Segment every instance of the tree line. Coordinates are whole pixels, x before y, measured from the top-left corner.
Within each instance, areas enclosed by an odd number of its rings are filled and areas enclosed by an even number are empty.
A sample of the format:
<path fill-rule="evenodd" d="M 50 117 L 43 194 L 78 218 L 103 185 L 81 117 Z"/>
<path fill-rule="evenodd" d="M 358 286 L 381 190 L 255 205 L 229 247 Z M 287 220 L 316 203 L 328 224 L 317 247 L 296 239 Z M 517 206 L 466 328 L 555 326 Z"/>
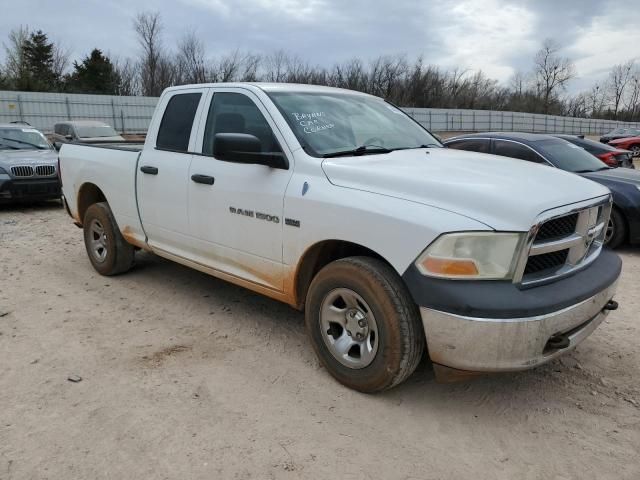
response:
<path fill-rule="evenodd" d="M 546 39 L 533 59 L 530 71 L 515 73 L 506 86 L 482 72 L 456 68 L 447 70 L 424 62 L 423 58 L 410 59 L 405 55 L 382 55 L 367 61 L 357 58 L 329 66 L 313 65 L 296 55 L 280 50 L 265 54 L 236 50 L 217 57 L 208 56 L 204 43 L 194 31 L 189 31 L 180 38 L 174 49 L 167 48 L 163 36 L 163 25 L 160 13 L 147 11 L 135 15 L 133 25 L 139 48 L 136 58 L 113 59 L 96 47 L 80 61 L 70 62 L 70 55 L 44 32 L 23 27 L 13 30 L 4 45 L 7 60 L 0 67 L 0 89 L 60 92 L 157 96 L 168 86 L 209 82 L 254 81 L 303 83 L 332 86 L 356 90 L 380 96 L 400 106 L 419 107 L 501 110 L 635 121 L 640 121 L 640 69 L 632 60 L 613 66 L 605 82 L 594 84 L 590 90 L 573 95 L 567 94 L 567 87 L 576 74 L 575 62 L 560 53 L 560 46 L 552 40 Z"/>

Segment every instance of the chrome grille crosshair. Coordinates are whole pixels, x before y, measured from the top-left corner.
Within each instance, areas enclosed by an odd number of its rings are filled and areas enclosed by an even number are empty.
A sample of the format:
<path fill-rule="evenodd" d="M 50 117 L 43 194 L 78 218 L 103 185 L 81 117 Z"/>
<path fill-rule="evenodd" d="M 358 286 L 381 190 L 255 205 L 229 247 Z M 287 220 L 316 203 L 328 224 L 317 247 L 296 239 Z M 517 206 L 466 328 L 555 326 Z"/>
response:
<path fill-rule="evenodd" d="M 12 166 L 11 168 L 11 172 L 13 176 L 20 177 L 29 177 L 33 176 L 34 172 L 33 167 L 31 166 Z"/>
<path fill-rule="evenodd" d="M 513 282 L 526 286 L 551 281 L 585 267 L 597 258 L 602 248 L 611 210 L 611 196 L 585 202 L 543 214 L 528 233 L 527 241 L 517 265 Z"/>

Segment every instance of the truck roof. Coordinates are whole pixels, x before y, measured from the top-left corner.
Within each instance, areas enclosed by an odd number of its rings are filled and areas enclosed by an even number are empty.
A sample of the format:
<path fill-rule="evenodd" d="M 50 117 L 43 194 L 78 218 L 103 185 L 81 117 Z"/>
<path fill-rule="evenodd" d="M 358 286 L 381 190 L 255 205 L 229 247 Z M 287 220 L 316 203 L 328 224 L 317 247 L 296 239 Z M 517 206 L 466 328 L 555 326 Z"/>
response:
<path fill-rule="evenodd" d="M 226 83 L 212 83 L 184 85 L 167 88 L 165 91 L 173 91 L 192 88 L 213 87 L 217 87 L 244 88 L 252 90 L 257 89 L 267 92 L 297 92 L 320 93 L 337 93 L 368 96 L 372 96 L 368 94 L 340 88 L 306 84 L 265 82 L 230 82 Z"/>

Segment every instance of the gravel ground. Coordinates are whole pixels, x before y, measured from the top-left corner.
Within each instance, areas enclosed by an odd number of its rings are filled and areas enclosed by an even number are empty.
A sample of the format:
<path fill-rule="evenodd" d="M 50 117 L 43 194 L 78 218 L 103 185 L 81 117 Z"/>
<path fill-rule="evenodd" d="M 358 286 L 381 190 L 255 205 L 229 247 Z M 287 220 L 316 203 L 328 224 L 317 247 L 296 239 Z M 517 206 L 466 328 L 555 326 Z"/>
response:
<path fill-rule="evenodd" d="M 639 309 L 640 249 L 623 249 L 624 268 L 617 298 L 621 305 L 577 351 L 534 371 L 489 377 L 454 385 L 435 384 L 429 365 L 422 365 L 406 384 L 384 394 L 363 395 L 339 386 L 319 365 L 305 336 L 302 315 L 286 306 L 148 254 L 140 254 L 134 271 L 112 279 L 96 275 L 86 258 L 81 233 L 58 205 L 0 208 L 0 479 L 326 479 L 640 479 L 640 340 Z"/>

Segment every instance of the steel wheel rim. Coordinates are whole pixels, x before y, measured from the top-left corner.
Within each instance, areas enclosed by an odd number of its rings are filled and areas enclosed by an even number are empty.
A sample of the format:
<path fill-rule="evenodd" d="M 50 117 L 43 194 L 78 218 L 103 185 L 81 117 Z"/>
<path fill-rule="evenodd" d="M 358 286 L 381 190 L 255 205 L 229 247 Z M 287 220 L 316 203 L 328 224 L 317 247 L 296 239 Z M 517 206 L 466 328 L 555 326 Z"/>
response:
<path fill-rule="evenodd" d="M 351 289 L 339 288 L 331 291 L 326 295 L 321 305 L 319 314 L 320 320 L 319 324 L 323 340 L 331 355 L 344 366 L 354 369 L 362 369 L 371 364 L 375 358 L 378 348 L 379 338 L 377 325 L 374 314 L 369 306 L 360 295 Z"/>
<path fill-rule="evenodd" d="M 106 260 L 107 254 L 107 245 L 108 247 L 107 237 L 104 228 L 98 219 L 93 219 L 90 224 L 89 228 L 90 238 L 90 251 L 92 255 L 97 262 L 102 263 Z"/>
<path fill-rule="evenodd" d="M 631 150 L 632 151 L 632 155 L 633 157 L 640 156 L 640 147 L 638 146 L 633 146 Z"/>
<path fill-rule="evenodd" d="M 604 242 L 606 244 L 608 244 L 615 232 L 615 226 L 613 220 L 610 218 L 607 225 Z"/>

